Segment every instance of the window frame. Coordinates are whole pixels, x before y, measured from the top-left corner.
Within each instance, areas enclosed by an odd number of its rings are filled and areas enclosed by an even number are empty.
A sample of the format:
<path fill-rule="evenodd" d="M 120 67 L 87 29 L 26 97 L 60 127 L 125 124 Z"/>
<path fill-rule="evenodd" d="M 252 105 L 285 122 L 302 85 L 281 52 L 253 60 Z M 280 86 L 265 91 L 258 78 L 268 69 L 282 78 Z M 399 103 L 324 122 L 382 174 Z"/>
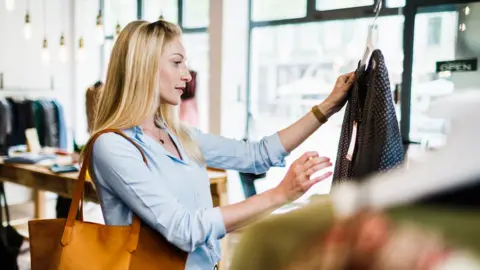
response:
<path fill-rule="evenodd" d="M 192 28 L 184 27 L 184 22 L 183 24 L 184 18 L 184 0 L 177 0 L 178 10 L 177 9 L 178 15 L 177 13 L 178 19 L 178 24 L 184 34 L 197 33 L 207 33 L 208 29 L 207 27 L 200 27 Z M 141 20 L 143 17 L 144 4 L 144 0 L 137 0 L 136 20 Z M 104 44 L 100 46 L 100 55 L 101 59 L 100 63 L 101 67 L 100 72 L 100 78 L 102 77 L 102 73 L 105 68 L 106 63 L 105 62 L 105 50 Z M 105 15 L 105 0 L 99 0 L 99 4 L 100 10 Z M 114 36 L 113 33 L 106 33 L 105 40 L 114 40 Z M 132 0 L 130 1 L 136 1 Z"/>
<path fill-rule="evenodd" d="M 418 142 L 412 142 L 409 135 L 410 131 L 411 89 L 412 81 L 414 34 L 414 23 L 416 15 L 420 13 L 418 9 L 424 7 L 428 7 L 434 10 L 436 6 L 440 5 L 457 4 L 464 4 L 474 2 L 480 2 L 479 0 L 406 0 L 405 7 L 386 7 L 386 0 L 382 0 L 382 7 L 379 16 L 404 15 L 403 44 L 404 55 L 403 70 L 401 88 L 401 112 L 400 129 L 405 148 L 412 143 L 416 144 Z M 316 0 L 307 0 L 307 9 L 306 16 L 298 18 L 262 21 L 254 21 L 252 18 L 253 0 L 248 0 L 248 25 L 247 45 L 246 96 L 246 117 L 247 121 L 245 131 L 245 136 L 248 137 L 252 113 L 251 112 L 251 97 L 252 39 L 253 29 L 258 28 L 294 24 L 301 24 L 313 22 L 367 18 L 373 18 L 376 14 L 373 12 L 376 0 L 373 5 L 332 10 L 321 11 L 316 9 Z M 429 12 L 427 9 L 422 12 Z"/>

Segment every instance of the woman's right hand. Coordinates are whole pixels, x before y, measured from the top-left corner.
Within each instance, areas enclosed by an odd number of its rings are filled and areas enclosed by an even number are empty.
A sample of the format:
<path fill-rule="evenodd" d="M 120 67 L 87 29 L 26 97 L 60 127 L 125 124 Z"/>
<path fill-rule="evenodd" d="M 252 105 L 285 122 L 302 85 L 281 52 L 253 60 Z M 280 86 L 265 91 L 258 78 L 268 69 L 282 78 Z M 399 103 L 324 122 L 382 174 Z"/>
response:
<path fill-rule="evenodd" d="M 320 176 L 313 178 L 310 177 L 320 170 L 330 167 L 332 164 L 329 158 L 325 157 L 319 157 L 318 152 L 306 152 L 291 165 L 285 177 L 282 181 L 276 188 L 276 190 L 285 201 L 285 203 L 293 201 L 300 197 L 314 185 L 319 182 L 326 179 L 333 174 L 332 172 L 328 172 Z"/>

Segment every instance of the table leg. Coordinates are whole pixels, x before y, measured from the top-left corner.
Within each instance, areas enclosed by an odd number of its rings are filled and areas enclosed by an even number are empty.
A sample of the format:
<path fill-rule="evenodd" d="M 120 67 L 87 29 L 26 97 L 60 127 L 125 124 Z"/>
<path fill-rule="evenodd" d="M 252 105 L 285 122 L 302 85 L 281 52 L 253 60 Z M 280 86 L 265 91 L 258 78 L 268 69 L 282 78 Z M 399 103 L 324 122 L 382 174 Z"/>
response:
<path fill-rule="evenodd" d="M 34 211 L 34 218 L 37 219 L 43 219 L 45 218 L 46 206 L 45 192 L 37 189 L 34 189 L 33 191 Z"/>

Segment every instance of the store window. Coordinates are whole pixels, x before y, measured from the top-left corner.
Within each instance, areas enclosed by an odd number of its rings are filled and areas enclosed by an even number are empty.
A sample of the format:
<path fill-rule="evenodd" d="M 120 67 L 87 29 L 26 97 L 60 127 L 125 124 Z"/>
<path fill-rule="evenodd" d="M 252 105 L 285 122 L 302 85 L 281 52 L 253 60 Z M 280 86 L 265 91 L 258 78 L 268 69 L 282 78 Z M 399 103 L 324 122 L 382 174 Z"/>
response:
<path fill-rule="evenodd" d="M 409 136 L 411 141 L 420 142 L 423 146 L 436 148 L 444 145 L 449 128 L 449 123 L 444 119 L 431 118 L 428 113 L 432 103 L 441 98 L 447 97 L 456 92 L 472 90 L 479 91 L 478 79 L 480 75 L 480 71 L 440 71 L 436 69 L 437 62 L 480 58 L 480 44 L 478 37 L 478 27 L 480 27 L 480 3 L 472 3 L 470 4 L 460 4 L 436 7 L 436 11 L 443 8 L 443 12 L 431 12 L 428 7 L 419 9 L 415 19 L 414 40 L 413 71 L 412 75 L 410 131 Z M 425 33 L 429 33 L 426 37 Z"/>
<path fill-rule="evenodd" d="M 428 17 L 427 34 L 427 45 L 430 46 L 434 46 L 439 45 L 441 44 L 442 24 L 443 18 L 441 17 L 430 17 L 429 19 Z"/>
<path fill-rule="evenodd" d="M 209 0 L 183 0 L 183 28 L 196 28 L 207 27 L 209 22 Z"/>
<path fill-rule="evenodd" d="M 324 0 L 316 0 L 316 9 L 322 11 L 340 9 L 358 7 L 365 6 L 369 6 L 374 4 L 374 0 L 344 0 L 340 1 Z"/>
<path fill-rule="evenodd" d="M 406 2 L 406 0 L 386 0 L 386 6 L 390 8 L 403 7 L 405 6 Z"/>
<path fill-rule="evenodd" d="M 255 21 L 278 20 L 285 19 L 298 18 L 306 16 L 307 6 L 307 0 L 298 0 L 294 1 L 288 0 L 252 0 L 252 20 Z"/>
<path fill-rule="evenodd" d="M 252 34 L 251 71 L 251 111 L 254 123 L 255 139 L 271 134 L 291 124 L 308 112 L 313 105 L 321 103 L 331 91 L 337 77 L 342 74 L 355 70 L 364 50 L 369 25 L 373 22 L 371 17 L 366 19 L 338 20 L 322 22 L 254 28 Z M 317 151 L 322 155 L 330 157 L 334 163 L 336 157 L 344 111 L 341 111 L 329 120 L 328 124 L 322 127 L 289 156 L 286 168 L 272 168 L 267 174 L 267 179 L 256 182 L 259 192 L 274 187 L 284 176 L 289 165 L 305 151 Z M 378 17 L 377 23 L 379 28 L 379 47 L 384 54 L 389 72 L 392 90 L 395 83 L 400 83 L 403 69 L 403 16 Z M 318 184 L 302 198 L 307 198 L 314 193 L 328 193 L 332 181 L 328 180 Z"/>
<path fill-rule="evenodd" d="M 160 18 L 161 14 L 165 20 L 174 23 L 178 23 L 178 0 L 143 0 L 143 19 L 151 22 L 156 21 Z"/>

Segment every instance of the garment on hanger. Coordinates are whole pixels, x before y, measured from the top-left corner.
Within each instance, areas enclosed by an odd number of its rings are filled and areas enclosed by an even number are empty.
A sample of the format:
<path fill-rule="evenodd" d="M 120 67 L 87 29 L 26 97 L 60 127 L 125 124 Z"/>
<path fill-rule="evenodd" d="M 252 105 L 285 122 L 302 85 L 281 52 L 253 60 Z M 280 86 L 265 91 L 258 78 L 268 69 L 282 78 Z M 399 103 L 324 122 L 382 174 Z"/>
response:
<path fill-rule="evenodd" d="M 52 100 L 53 105 L 54 105 L 56 116 L 56 121 L 58 124 L 58 147 L 61 149 L 67 149 L 68 145 L 67 138 L 67 131 L 66 122 L 64 116 L 63 105 L 62 107 L 61 103 L 56 100 Z"/>
<path fill-rule="evenodd" d="M 45 130 L 44 137 L 45 139 L 44 146 L 57 147 L 59 146 L 59 128 L 57 120 L 57 113 L 53 104 L 50 100 L 41 100 L 40 102 L 44 111 L 45 117 Z"/>
<path fill-rule="evenodd" d="M 187 100 L 195 98 L 196 93 L 197 89 L 197 72 L 192 70 L 189 71 L 189 72 L 192 79 L 188 82 L 186 83 L 186 87 L 181 97 L 182 100 Z"/>
<path fill-rule="evenodd" d="M 11 108 L 12 116 L 12 139 L 11 144 L 14 145 L 26 144 L 26 140 L 25 131 L 26 129 L 35 127 L 34 114 L 33 102 L 28 99 L 16 99 L 9 97 L 7 100 Z"/>
<path fill-rule="evenodd" d="M 184 122 L 192 126 L 197 127 L 199 126 L 199 119 L 197 102 L 195 96 L 196 94 L 198 81 L 197 80 L 197 73 L 191 69 L 190 74 L 192 78 L 191 81 L 187 82 L 184 92 L 181 97 L 182 101 L 181 100 L 179 115 L 180 113 L 180 119 Z"/>
<path fill-rule="evenodd" d="M 436 202 L 449 202 L 449 207 L 456 206 L 468 207 L 470 198 L 466 197 L 463 202 L 455 198 L 459 191 L 465 194 L 469 194 L 468 190 L 476 187 L 480 178 L 480 166 L 478 166 L 478 155 L 480 148 L 478 141 L 480 134 L 480 127 L 471 124 L 471 119 L 475 119 L 480 113 L 480 93 L 474 91 L 455 94 L 432 104 L 428 114 L 430 117 L 446 119 L 450 124 L 450 130 L 448 131 L 446 144 L 438 150 L 425 152 L 423 156 L 424 161 L 409 164 L 408 169 L 403 166 L 388 173 L 380 173 L 368 179 L 362 185 L 354 182 L 348 182 L 333 188 L 330 194 L 333 200 L 341 206 L 339 211 L 343 213 L 353 212 L 362 206 L 355 198 L 362 196 L 366 199 L 362 201 L 365 206 L 374 209 L 382 209 L 413 202 L 422 202 L 430 205 Z M 351 198 L 350 202 L 345 198 Z"/>
<path fill-rule="evenodd" d="M 333 179 L 333 184 L 352 179 L 358 180 L 372 173 L 384 171 L 394 168 L 401 164 L 404 159 L 404 150 L 391 92 L 388 72 L 381 50 L 374 50 L 370 59 L 367 71 L 359 66 L 356 72 L 357 80 L 352 86 L 344 117 L 334 172 Z"/>
<path fill-rule="evenodd" d="M 33 104 L 34 110 L 34 114 L 35 126 L 37 130 L 38 137 L 40 145 L 45 145 L 45 130 L 48 124 L 47 119 L 45 115 L 45 111 L 42 104 L 39 100 L 35 100 Z"/>

